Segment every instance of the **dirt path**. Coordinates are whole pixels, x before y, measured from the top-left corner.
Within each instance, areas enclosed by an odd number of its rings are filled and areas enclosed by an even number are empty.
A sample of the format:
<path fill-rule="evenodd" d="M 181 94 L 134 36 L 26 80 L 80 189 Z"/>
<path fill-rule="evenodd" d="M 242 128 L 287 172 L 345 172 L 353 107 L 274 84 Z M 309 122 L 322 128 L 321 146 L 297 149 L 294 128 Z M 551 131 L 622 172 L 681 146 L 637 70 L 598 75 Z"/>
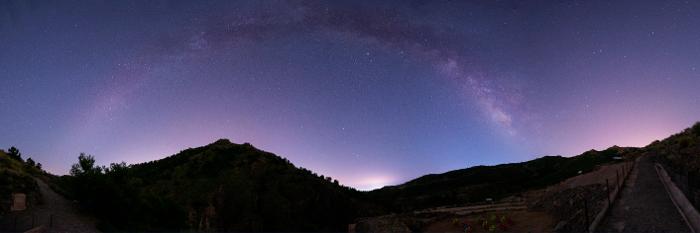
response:
<path fill-rule="evenodd" d="M 658 177 L 653 164 L 649 156 L 641 157 L 630 174 L 627 182 L 623 188 L 619 198 L 613 205 L 611 210 L 601 225 L 598 229 L 602 232 L 691 232 L 668 196 L 663 185 Z"/>
<path fill-rule="evenodd" d="M 44 182 L 42 180 L 36 179 L 38 185 L 44 201 L 42 205 L 36 206 L 35 212 L 35 216 L 37 216 L 38 225 L 44 225 L 45 227 L 43 232 L 54 232 L 59 233 L 66 232 L 83 233 L 100 232 L 96 229 L 94 219 L 81 215 L 73 203 L 55 192 Z"/>

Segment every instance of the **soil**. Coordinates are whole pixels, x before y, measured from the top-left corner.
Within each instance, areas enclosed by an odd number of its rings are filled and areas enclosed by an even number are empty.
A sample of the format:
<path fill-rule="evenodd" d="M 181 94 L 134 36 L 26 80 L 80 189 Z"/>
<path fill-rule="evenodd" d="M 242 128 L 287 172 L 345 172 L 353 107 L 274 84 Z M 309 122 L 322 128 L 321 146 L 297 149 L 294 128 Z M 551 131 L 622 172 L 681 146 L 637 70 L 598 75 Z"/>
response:
<path fill-rule="evenodd" d="M 506 216 L 513 223 L 506 229 L 498 229 L 494 232 L 516 232 L 520 233 L 533 232 L 551 232 L 553 223 L 553 220 L 551 216 L 543 212 L 521 211 L 507 211 L 503 212 L 493 212 L 480 215 L 458 216 L 450 217 L 441 219 L 434 222 L 425 227 L 422 232 L 465 232 L 464 224 L 467 223 L 474 227 L 471 232 L 477 233 L 484 232 L 491 232 L 487 229 L 485 229 L 481 226 L 480 221 L 483 218 L 488 218 L 492 215 L 498 216 L 497 219 L 501 216 Z"/>
<path fill-rule="evenodd" d="M 43 225 L 42 229 L 38 232 L 64 233 L 62 232 L 87 233 L 99 232 L 96 227 L 94 219 L 81 214 L 77 207 L 77 205 L 55 192 L 43 181 L 39 179 L 35 179 L 39 187 L 39 189 L 43 199 L 43 203 L 37 206 L 32 211 L 35 218 L 35 225 Z"/>

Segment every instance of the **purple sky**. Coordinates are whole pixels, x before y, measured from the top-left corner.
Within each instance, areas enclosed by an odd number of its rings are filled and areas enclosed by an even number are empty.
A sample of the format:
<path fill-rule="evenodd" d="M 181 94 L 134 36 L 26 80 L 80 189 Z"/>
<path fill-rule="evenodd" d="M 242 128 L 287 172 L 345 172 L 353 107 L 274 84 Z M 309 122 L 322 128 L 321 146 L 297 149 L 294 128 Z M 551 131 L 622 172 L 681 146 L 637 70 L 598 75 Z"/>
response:
<path fill-rule="evenodd" d="M 522 161 L 545 155 L 574 155 L 590 149 L 603 149 L 613 145 L 642 146 L 675 133 L 700 119 L 700 1 L 412 1 L 206 1 L 26 1 L 0 0 L 0 105 L 1 147 L 15 146 L 53 173 L 65 174 L 80 152 L 94 154 L 100 164 L 123 161 L 134 163 L 162 158 L 187 148 L 201 146 L 225 137 L 236 143 L 246 142 L 289 159 L 294 164 L 340 180 L 343 184 L 364 189 L 399 183 L 423 175 L 478 165 Z"/>

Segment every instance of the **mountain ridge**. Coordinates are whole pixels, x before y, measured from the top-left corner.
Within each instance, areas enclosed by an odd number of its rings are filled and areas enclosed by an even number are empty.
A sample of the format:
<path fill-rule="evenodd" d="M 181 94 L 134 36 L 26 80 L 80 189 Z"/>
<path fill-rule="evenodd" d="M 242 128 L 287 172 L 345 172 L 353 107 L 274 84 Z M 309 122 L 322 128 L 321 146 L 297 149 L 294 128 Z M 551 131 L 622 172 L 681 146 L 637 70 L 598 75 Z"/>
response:
<path fill-rule="evenodd" d="M 186 149 L 176 154 L 157 160 L 131 165 L 113 164 L 109 167 L 84 168 L 85 172 L 94 169 L 100 170 L 95 177 L 79 174 L 63 177 L 63 187 L 67 187 L 86 208 L 104 220 L 100 228 L 109 231 L 215 230 L 222 231 L 343 231 L 355 218 L 401 212 L 450 204 L 464 204 L 480 201 L 486 196 L 498 198 L 531 188 L 550 184 L 575 175 L 581 170 L 589 171 L 599 164 L 611 161 L 612 156 L 629 149 L 612 148 L 599 152 L 591 150 L 575 157 L 547 156 L 524 162 L 465 168 L 438 174 L 429 174 L 399 185 L 364 192 L 340 185 L 338 181 L 294 165 L 285 158 L 256 148 L 249 143 L 237 144 L 227 139 L 219 139 L 204 146 Z M 512 177 L 517 177 L 518 182 L 530 178 L 538 178 L 518 185 L 506 181 Z M 123 220 L 118 217 L 125 215 L 142 215 L 141 220 Z M 104 199 L 116 200 L 116 204 L 105 204 Z M 565 172 L 555 170 L 556 166 L 564 166 Z M 509 185 L 513 187 L 497 189 L 493 187 Z M 123 206 L 146 206 L 132 209 Z M 149 220 L 149 216 L 163 216 Z M 487 196 L 482 190 L 491 190 Z"/>
<path fill-rule="evenodd" d="M 361 217 L 398 213 L 448 205 L 466 205 L 486 200 L 503 198 L 526 191 L 547 186 L 595 169 L 601 165 L 615 162 L 617 157 L 627 157 L 655 151 L 695 148 L 700 144 L 700 123 L 684 131 L 644 147 L 625 147 L 613 146 L 601 151 L 591 150 L 575 156 L 545 156 L 527 161 L 487 166 L 481 165 L 435 174 L 428 174 L 401 184 L 368 191 L 359 191 L 341 184 L 336 180 L 295 165 L 285 158 L 257 148 L 250 143 L 236 144 L 227 139 L 219 139 L 204 146 L 186 149 L 165 158 L 132 165 L 121 163 L 103 167 L 95 165 L 94 156 L 81 155 L 74 174 L 54 179 L 53 183 L 65 190 L 68 196 L 80 202 L 84 209 L 101 219 L 100 229 L 107 231 L 178 231 L 182 230 L 211 231 L 346 231 L 348 224 Z"/>
<path fill-rule="evenodd" d="M 320 176 L 304 168 L 297 167 L 284 158 L 258 149 L 248 143 L 236 144 L 222 138 L 205 146 L 186 149 L 174 155 L 161 159 L 133 165 L 113 164 L 109 167 L 87 167 L 79 169 L 79 173 L 63 177 L 63 183 L 85 207 L 103 220 L 100 228 L 107 231 L 175 231 L 180 230 L 211 231 L 341 231 L 346 229 L 347 223 L 362 215 L 372 215 L 371 211 L 382 209 L 363 199 L 359 191 L 343 186 L 329 177 Z M 119 216 L 139 216 L 135 218 L 124 219 Z M 82 160 L 89 160 L 90 156 L 83 156 Z"/>

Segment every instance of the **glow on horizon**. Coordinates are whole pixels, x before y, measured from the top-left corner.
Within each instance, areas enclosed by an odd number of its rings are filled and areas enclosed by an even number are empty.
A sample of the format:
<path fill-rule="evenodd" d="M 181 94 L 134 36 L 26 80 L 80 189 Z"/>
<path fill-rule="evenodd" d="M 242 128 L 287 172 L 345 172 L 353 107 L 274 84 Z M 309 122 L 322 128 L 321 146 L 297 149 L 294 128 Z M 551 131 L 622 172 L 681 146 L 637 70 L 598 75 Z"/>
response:
<path fill-rule="evenodd" d="M 682 130 L 700 119 L 700 57 L 695 48 L 700 48 L 700 19 L 694 15 L 677 12 L 700 12 L 700 2 L 668 2 L 640 1 L 632 5 L 621 2 L 559 2 L 548 4 L 527 4 L 510 0 L 481 2 L 453 1 L 423 3 L 356 1 L 241 1 L 183 2 L 173 5 L 147 1 L 69 2 L 14 2 L 17 6 L 8 7 L 0 1 L 0 20 L 0 32 L 0 85 L 9 91 L 0 100 L 3 147 L 15 146 L 53 172 L 64 175 L 81 151 L 95 155 L 100 165 L 115 162 L 137 163 L 163 158 L 190 147 L 204 146 L 222 137 L 237 143 L 247 143 L 290 160 L 295 165 L 338 180 L 347 185 L 366 190 L 400 183 L 422 175 L 479 165 L 524 161 L 546 155 L 576 155 L 591 149 L 601 150 L 613 145 L 642 146 Z"/>
<path fill-rule="evenodd" d="M 369 191 L 381 188 L 390 185 L 397 185 L 397 181 L 389 176 L 370 176 L 366 178 L 361 178 L 360 180 L 353 182 L 348 182 L 350 186 L 362 191 Z"/>

